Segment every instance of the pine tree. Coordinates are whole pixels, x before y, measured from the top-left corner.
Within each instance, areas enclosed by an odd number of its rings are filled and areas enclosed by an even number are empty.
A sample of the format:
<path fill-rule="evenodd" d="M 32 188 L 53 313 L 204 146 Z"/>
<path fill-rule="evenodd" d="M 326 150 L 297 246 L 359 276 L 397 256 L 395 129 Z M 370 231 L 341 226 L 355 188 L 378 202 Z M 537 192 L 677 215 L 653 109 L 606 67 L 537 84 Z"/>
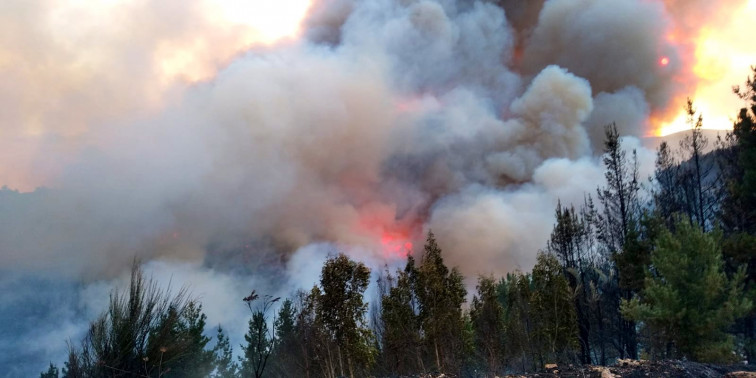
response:
<path fill-rule="evenodd" d="M 238 371 L 238 367 L 234 361 L 229 339 L 225 334 L 221 326 L 218 326 L 216 340 L 216 344 L 213 349 L 214 357 L 214 364 L 215 368 L 212 377 L 217 378 L 233 378 L 237 377 Z"/>
<path fill-rule="evenodd" d="M 536 352 L 534 348 L 534 326 L 531 314 L 531 304 L 532 292 L 530 275 L 516 271 L 507 275 L 499 284 L 499 290 L 500 301 L 503 305 L 504 309 L 506 349 L 505 353 L 510 361 L 523 372 L 536 368 Z"/>
<path fill-rule="evenodd" d="M 574 349 L 577 345 L 577 324 L 572 292 L 567 281 L 562 273 L 562 268 L 556 258 L 552 254 L 540 253 L 532 273 L 533 289 L 531 299 L 531 313 L 535 322 L 536 347 L 543 362 L 565 362 L 570 360 Z"/>
<path fill-rule="evenodd" d="M 252 317 L 248 322 L 248 330 L 244 337 L 247 345 L 242 345 L 244 353 L 244 357 L 240 357 L 240 363 L 242 376 L 247 377 L 253 376 L 258 377 L 262 377 L 266 367 L 272 348 L 273 341 L 270 337 L 266 319 L 262 312 L 254 312 Z"/>
<path fill-rule="evenodd" d="M 662 343 L 649 347 L 656 348 L 653 355 L 665 357 L 686 357 L 697 361 L 714 362 L 724 362 L 733 360 L 733 337 L 726 332 L 736 318 L 746 313 L 752 306 L 751 302 L 743 296 L 743 286 L 744 272 L 742 268 L 731 280 L 725 275 L 719 240 L 721 233 L 705 233 L 698 227 L 685 220 L 678 220 L 674 233 L 662 229 L 658 238 L 656 248 L 651 257 L 652 268 L 647 271 L 645 286 L 639 296 L 629 300 L 623 300 L 622 311 L 625 316 L 643 323 Z"/>
<path fill-rule="evenodd" d="M 285 299 L 282 304 L 278 312 L 274 322 L 274 332 L 277 341 L 271 358 L 273 363 L 271 367 L 271 374 L 274 376 L 279 376 L 283 377 L 291 375 L 292 371 L 291 367 L 294 365 L 297 358 L 297 345 L 295 325 L 295 320 L 296 312 L 292 299 Z"/>
<path fill-rule="evenodd" d="M 548 252 L 555 255 L 559 259 L 565 277 L 568 281 L 571 290 L 574 295 L 574 303 L 578 327 L 578 337 L 581 351 L 580 356 L 581 363 L 591 364 L 591 351 L 590 338 L 591 322 L 589 316 L 590 310 L 588 306 L 588 284 L 585 271 L 588 267 L 587 261 L 590 245 L 590 223 L 578 217 L 578 214 L 574 207 L 568 208 L 562 208 L 561 201 L 557 204 L 556 215 L 556 223 L 547 246 Z"/>
<path fill-rule="evenodd" d="M 654 186 L 653 195 L 654 207 L 657 213 L 665 222 L 665 226 L 669 228 L 673 227 L 674 221 L 674 215 L 683 211 L 684 207 L 683 205 L 680 175 L 680 167 L 674 156 L 673 152 L 666 141 L 662 142 L 657 150 L 657 157 L 655 163 L 655 169 L 653 179 Z"/>
<path fill-rule="evenodd" d="M 170 340 L 168 345 L 161 345 L 156 341 L 151 342 L 151 348 L 157 348 L 152 353 L 160 356 L 164 365 L 170 368 L 171 374 L 188 378 L 195 377 L 207 377 L 213 369 L 213 362 L 214 356 L 212 350 L 205 349 L 211 339 L 203 335 L 206 321 L 206 317 L 202 311 L 202 306 L 194 302 L 189 302 L 182 314 L 177 314 L 173 309 L 164 316 L 164 321 L 171 323 L 159 329 L 168 329 L 168 335 L 161 339 Z M 173 315 L 177 317 L 176 321 L 172 320 Z"/>
<path fill-rule="evenodd" d="M 59 371 L 57 367 L 51 362 L 47 371 L 43 372 L 40 374 L 40 378 L 58 378 L 59 376 Z"/>
<path fill-rule="evenodd" d="M 245 336 L 246 345 L 241 345 L 244 349 L 244 356 L 240 358 L 241 371 L 242 375 L 246 377 L 254 375 L 257 378 L 263 377 L 276 342 L 275 334 L 268 329 L 268 312 L 274 304 L 280 300 L 280 297 L 273 297 L 265 294 L 261 299 L 254 289 L 250 295 L 243 299 L 252 313 L 252 317 L 249 321 L 248 330 Z M 252 304 L 257 303 L 256 307 Z"/>
<path fill-rule="evenodd" d="M 691 129 L 690 134 L 681 140 L 680 145 L 685 162 L 680 164 L 678 170 L 680 177 L 678 184 L 685 194 L 684 209 L 690 220 L 696 222 L 705 232 L 713 220 L 717 199 L 719 181 L 715 171 L 714 160 L 712 156 L 706 157 L 705 152 L 709 142 L 702 132 L 703 117 L 695 108 L 691 99 L 688 99 L 685 109 L 687 116 L 687 122 Z"/>
<path fill-rule="evenodd" d="M 87 363 L 88 367 L 81 361 L 82 357 L 89 355 L 88 353 L 83 352 L 79 353 L 73 345 L 69 343 L 68 347 L 69 351 L 68 356 L 68 360 L 64 364 L 62 371 L 62 378 L 84 378 L 88 376 L 94 376 L 95 374 L 88 374 L 85 369 L 92 365 Z"/>
<path fill-rule="evenodd" d="M 171 296 L 169 290 L 160 290 L 156 282 L 145 277 L 138 263 L 134 262 L 128 292 L 123 294 L 116 290 L 111 295 L 108 310 L 90 324 L 89 333 L 83 341 L 79 350 L 71 348 L 64 372 L 65 377 L 90 377 L 111 376 L 116 372 L 133 375 L 160 375 L 174 369 L 179 370 L 186 364 L 203 361 L 207 354 L 203 349 L 208 340 L 202 335 L 204 324 L 204 316 L 198 303 L 187 297 L 185 289 L 179 290 L 176 295 Z"/>
<path fill-rule="evenodd" d="M 602 223 L 601 237 L 604 244 L 609 253 L 620 253 L 632 226 L 639 209 L 638 194 L 640 187 L 638 179 L 638 171 L 636 150 L 632 154 L 632 159 L 628 158 L 626 152 L 622 149 L 620 137 L 615 124 L 607 126 L 603 161 L 607 186 L 598 189 L 598 197 L 604 209 L 601 219 Z"/>
<path fill-rule="evenodd" d="M 756 173 L 756 65 L 752 69 L 753 76 L 748 77 L 744 86 L 734 88 L 735 94 L 747 103 L 738 113 L 732 133 L 727 135 L 726 147 L 720 155 L 724 164 L 720 164 L 724 172 L 724 179 L 726 190 L 721 206 L 720 218 L 726 238 L 722 248 L 727 261 L 728 272 L 733 273 L 741 266 L 747 266 L 746 288 L 749 293 L 756 292 L 756 225 Z M 747 359 L 750 364 L 756 363 L 756 310 L 752 310 L 740 323 L 739 327 L 743 333 Z"/>
<path fill-rule="evenodd" d="M 638 193 L 640 189 L 636 151 L 632 152 L 632 159 L 628 158 L 626 153 L 622 148 L 616 125 L 612 124 L 607 127 L 603 161 L 605 169 L 606 186 L 598 189 L 598 196 L 603 208 L 603 212 L 597 219 L 599 226 L 599 238 L 605 252 L 615 261 L 620 253 L 633 253 L 632 249 L 626 252 L 625 247 L 629 237 L 637 230 L 639 209 Z M 629 271 L 616 266 L 617 274 L 609 274 L 617 280 L 609 283 L 617 286 L 616 290 L 608 287 L 604 294 L 614 293 L 614 297 L 607 297 L 603 304 L 613 305 L 605 315 L 611 319 L 616 331 L 617 340 L 616 344 L 620 357 L 638 358 L 636 327 L 633 321 L 623 319 L 619 312 L 619 304 L 621 299 L 632 299 L 633 291 L 619 287 L 619 282 L 624 280 L 623 276 Z M 633 260 L 628 256 L 624 256 L 626 260 Z"/>

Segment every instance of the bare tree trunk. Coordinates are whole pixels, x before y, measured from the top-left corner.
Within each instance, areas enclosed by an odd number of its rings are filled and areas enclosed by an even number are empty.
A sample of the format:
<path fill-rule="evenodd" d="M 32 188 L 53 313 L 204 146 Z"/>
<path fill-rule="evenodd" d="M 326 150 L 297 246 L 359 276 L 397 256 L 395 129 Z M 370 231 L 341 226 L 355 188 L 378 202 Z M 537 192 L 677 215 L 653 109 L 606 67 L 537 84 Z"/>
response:
<path fill-rule="evenodd" d="M 328 355 L 328 370 L 330 375 L 329 376 L 333 378 L 334 376 L 335 378 L 335 370 L 330 346 L 326 343 L 326 348 Z"/>
<path fill-rule="evenodd" d="M 349 371 L 350 377 L 350 378 L 354 378 L 353 364 L 352 363 L 351 356 L 347 355 L 347 363 Z"/>
<path fill-rule="evenodd" d="M 434 337 L 434 347 L 436 363 L 437 367 L 439 369 L 439 373 L 442 369 L 440 359 L 438 344 L 437 340 Z"/>
<path fill-rule="evenodd" d="M 426 369 L 425 369 L 422 357 L 420 348 L 416 345 L 415 347 L 416 355 L 418 362 L 418 367 L 420 368 L 421 372 L 425 373 Z"/>
<path fill-rule="evenodd" d="M 341 346 L 337 346 L 338 359 L 340 372 L 340 376 L 344 376 L 343 358 L 342 357 Z"/>

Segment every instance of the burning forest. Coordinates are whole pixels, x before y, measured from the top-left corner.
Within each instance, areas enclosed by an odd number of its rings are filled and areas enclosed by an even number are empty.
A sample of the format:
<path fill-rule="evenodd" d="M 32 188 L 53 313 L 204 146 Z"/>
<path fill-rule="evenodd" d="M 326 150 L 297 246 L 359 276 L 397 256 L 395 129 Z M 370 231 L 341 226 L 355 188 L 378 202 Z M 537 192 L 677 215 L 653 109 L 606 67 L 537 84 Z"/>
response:
<path fill-rule="evenodd" d="M 753 305 L 756 221 L 754 164 L 756 49 L 750 39 L 756 1 L 606 0 L 188 0 L 145 1 L 9 0 L 0 5 L 0 136 L 0 377 L 35 376 L 50 363 L 46 376 L 236 376 L 307 376 L 392 376 L 439 372 L 467 377 L 536 371 L 551 363 L 608 365 L 620 358 L 683 358 L 706 362 L 754 362 L 756 318 Z M 699 293 L 699 317 L 686 317 L 691 311 L 687 293 Z M 669 262 L 697 273 L 677 277 Z"/>

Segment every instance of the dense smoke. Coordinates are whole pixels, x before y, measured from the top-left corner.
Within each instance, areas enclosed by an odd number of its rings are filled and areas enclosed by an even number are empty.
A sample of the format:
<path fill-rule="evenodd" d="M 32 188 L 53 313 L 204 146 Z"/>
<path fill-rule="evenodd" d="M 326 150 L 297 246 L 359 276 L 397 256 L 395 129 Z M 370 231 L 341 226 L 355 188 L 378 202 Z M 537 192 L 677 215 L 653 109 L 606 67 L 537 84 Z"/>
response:
<path fill-rule="evenodd" d="M 84 319 L 106 295 L 109 282 L 118 282 L 136 255 L 167 281 L 190 284 L 206 303 L 210 324 L 222 323 L 234 330 L 245 322 L 239 298 L 253 286 L 281 294 L 313 284 L 320 263 L 330 251 L 342 250 L 379 265 L 396 262 L 398 256 L 385 254 L 384 234 L 399 235 L 421 247 L 424 233 L 433 228 L 448 260 L 468 276 L 531 268 L 551 229 L 556 201 L 578 203 L 602 181 L 599 159 L 604 125 L 616 121 L 623 135 L 646 135 L 649 114 L 663 110 L 687 87 L 674 79 L 686 57 L 667 37 L 676 17 L 662 1 L 635 0 L 525 1 L 380 0 L 376 1 L 323 0 L 313 3 L 298 39 L 267 45 L 253 44 L 255 30 L 220 25 L 206 13 L 205 1 L 119 2 L 76 23 L 85 8 L 55 8 L 51 1 L 6 1 L 0 14 L 0 78 L 0 123 L 0 184 L 9 186 L 0 192 L 0 264 L 14 275 L 0 280 L 9 291 L 26 285 L 50 289 L 58 279 L 71 302 L 38 322 L 64 321 L 50 329 L 73 329 L 66 335 L 54 334 L 61 349 L 16 352 L 57 359 L 67 337 L 78 338 Z M 3 295 L 0 315 L 5 331 L 29 326 L 15 310 L 19 300 Z M 657 65 L 662 54 L 675 62 L 666 67 Z M 16 342 L 6 338 L 1 350 L 10 350 Z"/>

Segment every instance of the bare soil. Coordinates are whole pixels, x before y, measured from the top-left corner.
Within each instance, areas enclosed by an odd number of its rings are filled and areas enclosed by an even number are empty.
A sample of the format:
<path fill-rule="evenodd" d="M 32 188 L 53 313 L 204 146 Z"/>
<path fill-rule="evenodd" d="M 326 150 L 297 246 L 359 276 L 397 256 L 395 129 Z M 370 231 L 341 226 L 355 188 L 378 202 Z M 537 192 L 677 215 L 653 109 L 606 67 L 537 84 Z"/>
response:
<path fill-rule="evenodd" d="M 565 366 L 547 365 L 543 372 L 508 376 L 513 378 L 518 377 L 569 377 L 602 378 L 626 377 L 630 378 L 653 377 L 665 377 L 696 378 L 701 377 L 756 378 L 756 366 L 738 365 L 725 366 L 684 361 L 652 361 L 620 360 L 616 366 L 589 366 L 569 365 Z"/>

